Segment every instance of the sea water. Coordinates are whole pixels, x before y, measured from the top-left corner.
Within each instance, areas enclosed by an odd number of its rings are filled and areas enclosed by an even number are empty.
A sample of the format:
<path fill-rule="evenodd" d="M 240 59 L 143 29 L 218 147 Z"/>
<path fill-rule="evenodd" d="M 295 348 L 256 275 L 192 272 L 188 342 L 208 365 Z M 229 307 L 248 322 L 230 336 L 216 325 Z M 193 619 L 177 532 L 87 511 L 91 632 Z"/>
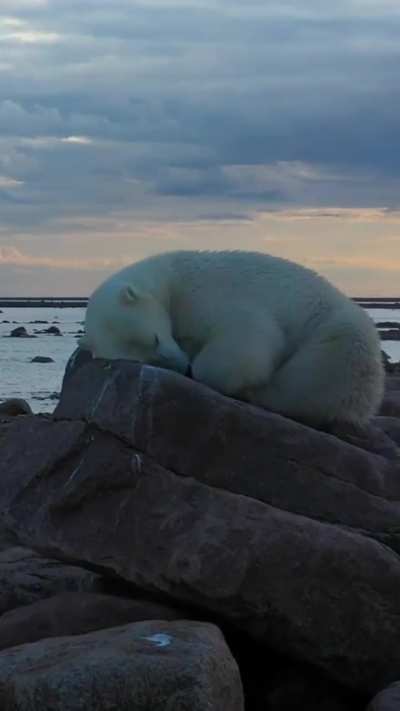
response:
<path fill-rule="evenodd" d="M 63 375 L 68 358 L 77 346 L 77 339 L 83 327 L 85 308 L 2 307 L 0 315 L 0 400 L 16 397 L 26 399 L 34 412 L 52 412 L 57 404 L 57 396 L 60 391 Z M 28 334 L 37 336 L 34 338 L 9 337 L 10 332 L 19 326 L 24 326 Z M 52 358 L 54 362 L 46 363 L 32 363 L 31 360 L 36 356 L 44 356 Z M 38 332 L 56 325 L 62 335 L 58 336 Z M 47 323 L 35 323 L 35 321 L 44 321 Z"/>
<path fill-rule="evenodd" d="M 28 402 L 34 412 L 52 412 L 56 405 L 67 360 L 76 347 L 79 334 L 83 327 L 85 309 L 76 307 L 55 308 L 29 307 L 2 307 L 0 315 L 0 401 L 10 398 L 23 398 Z M 375 322 L 389 321 L 400 323 L 400 310 L 376 308 L 368 311 Z M 400 342 L 392 341 L 382 341 L 382 348 L 393 361 L 400 361 Z M 29 334 L 37 336 L 34 338 L 21 338 L 9 337 L 11 330 L 23 325 Z M 57 326 L 61 332 L 61 336 L 38 333 L 53 325 Z M 31 363 L 35 356 L 50 356 L 54 362 L 46 363 Z M 35 321 L 45 321 L 45 323 L 35 323 Z"/>

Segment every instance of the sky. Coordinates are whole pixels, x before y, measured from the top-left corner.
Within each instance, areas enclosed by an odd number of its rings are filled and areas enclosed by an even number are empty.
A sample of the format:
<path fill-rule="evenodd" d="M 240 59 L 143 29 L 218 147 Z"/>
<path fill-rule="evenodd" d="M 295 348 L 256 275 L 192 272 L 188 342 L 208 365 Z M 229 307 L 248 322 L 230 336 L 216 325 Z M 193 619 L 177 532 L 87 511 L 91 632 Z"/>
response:
<path fill-rule="evenodd" d="M 218 0 L 0 0 L 0 296 L 86 296 L 111 272 L 144 256 L 172 249 L 253 249 L 298 261 L 320 272 L 351 296 L 400 296 L 400 163 L 399 0 Z"/>

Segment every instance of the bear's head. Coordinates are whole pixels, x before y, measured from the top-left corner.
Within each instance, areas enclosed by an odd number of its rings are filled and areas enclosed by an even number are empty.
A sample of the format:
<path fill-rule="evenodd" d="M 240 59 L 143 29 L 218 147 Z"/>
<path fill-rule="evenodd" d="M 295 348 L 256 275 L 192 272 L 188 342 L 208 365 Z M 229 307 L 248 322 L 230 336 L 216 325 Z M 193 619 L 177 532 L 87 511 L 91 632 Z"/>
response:
<path fill-rule="evenodd" d="M 106 282 L 95 291 L 89 300 L 85 322 L 85 335 L 79 343 L 80 347 L 90 350 L 95 358 L 135 360 L 186 373 L 189 367 L 189 359 L 173 338 L 171 320 L 167 311 L 157 298 L 139 287 L 124 283 Z"/>

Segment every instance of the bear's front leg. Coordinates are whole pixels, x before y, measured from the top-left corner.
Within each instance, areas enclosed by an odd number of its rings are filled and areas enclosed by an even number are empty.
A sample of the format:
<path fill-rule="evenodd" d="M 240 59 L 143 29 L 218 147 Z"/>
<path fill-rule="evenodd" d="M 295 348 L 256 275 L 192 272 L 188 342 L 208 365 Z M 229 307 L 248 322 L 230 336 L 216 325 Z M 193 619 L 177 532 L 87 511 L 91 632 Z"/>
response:
<path fill-rule="evenodd" d="M 264 322 L 260 325 L 237 329 L 224 330 L 205 345 L 192 362 L 192 374 L 194 379 L 201 382 L 226 395 L 240 397 L 241 391 L 266 384 L 280 361 L 284 346 L 284 340 L 282 332 L 274 322 Z"/>

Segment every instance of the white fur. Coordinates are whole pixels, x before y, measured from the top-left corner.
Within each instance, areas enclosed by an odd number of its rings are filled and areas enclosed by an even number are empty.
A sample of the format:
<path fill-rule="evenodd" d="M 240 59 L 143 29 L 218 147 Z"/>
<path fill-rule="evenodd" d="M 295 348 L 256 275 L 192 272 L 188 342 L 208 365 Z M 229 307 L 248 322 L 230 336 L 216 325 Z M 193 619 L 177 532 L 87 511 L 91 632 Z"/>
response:
<path fill-rule="evenodd" d="M 89 301 L 86 318 L 87 345 L 96 357 L 137 359 L 186 373 L 190 362 L 193 377 L 225 394 L 243 399 L 293 418 L 317 425 L 344 421 L 361 424 L 373 415 L 380 403 L 383 391 L 383 374 L 379 338 L 374 324 L 363 310 L 316 273 L 286 260 L 255 252 L 207 252 L 184 251 L 157 255 L 134 264 L 113 275 L 96 290 Z"/>

